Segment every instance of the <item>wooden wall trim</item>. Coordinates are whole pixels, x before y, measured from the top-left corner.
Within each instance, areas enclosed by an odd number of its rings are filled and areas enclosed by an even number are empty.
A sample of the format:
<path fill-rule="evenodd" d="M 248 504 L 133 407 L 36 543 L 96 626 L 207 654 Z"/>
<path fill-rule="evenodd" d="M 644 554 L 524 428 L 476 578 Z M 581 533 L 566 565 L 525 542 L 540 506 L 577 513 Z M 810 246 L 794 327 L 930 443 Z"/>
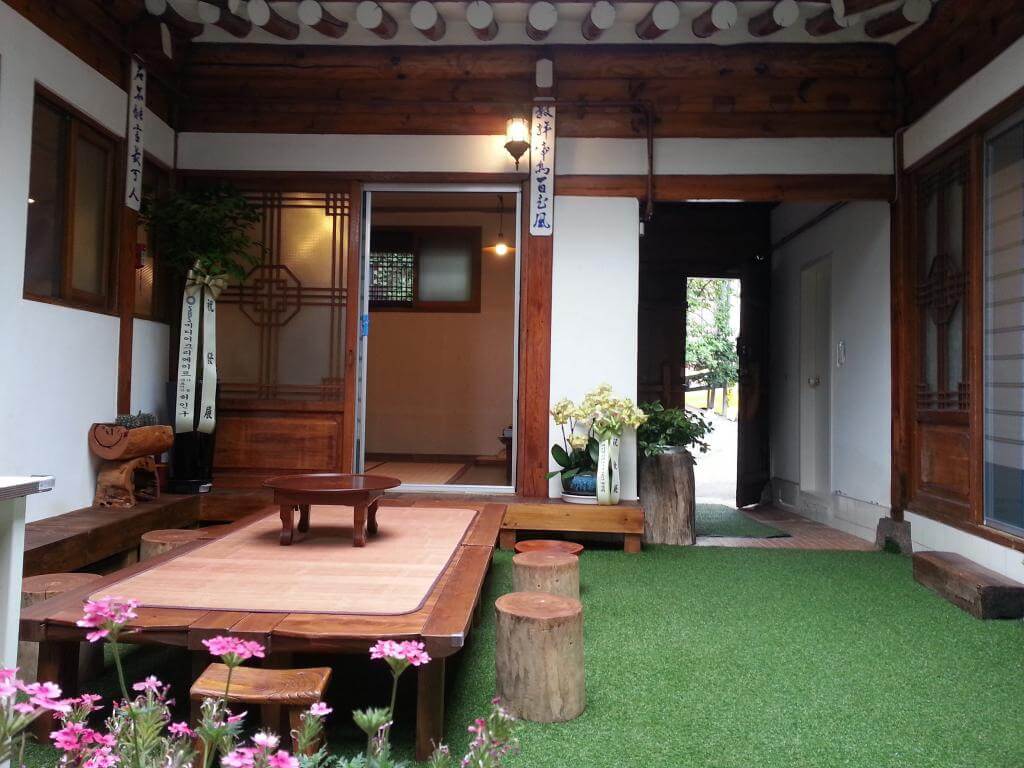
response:
<path fill-rule="evenodd" d="M 529 234 L 528 206 L 523 206 L 520 307 L 520 342 L 518 385 L 517 493 L 524 497 L 547 498 L 549 484 L 547 478 L 550 441 L 549 427 L 553 237 L 534 237 Z M 528 200 L 528 184 L 524 190 L 523 200 Z"/>
<path fill-rule="evenodd" d="M 891 200 L 894 194 L 894 177 L 890 175 L 781 174 L 774 175 L 655 175 L 654 180 L 654 193 L 656 202 L 675 202 L 693 199 L 740 199 L 752 202 L 807 201 Z M 641 175 L 604 176 L 600 175 L 566 175 L 557 177 L 558 195 L 633 197 L 646 198 L 646 177 Z"/>
<path fill-rule="evenodd" d="M 354 472 L 355 407 L 357 390 L 357 356 L 359 324 L 360 271 L 362 248 L 363 191 L 361 184 L 353 182 L 350 187 L 347 261 L 346 266 L 346 296 L 344 386 L 344 409 L 341 452 L 342 464 L 340 472 Z"/>

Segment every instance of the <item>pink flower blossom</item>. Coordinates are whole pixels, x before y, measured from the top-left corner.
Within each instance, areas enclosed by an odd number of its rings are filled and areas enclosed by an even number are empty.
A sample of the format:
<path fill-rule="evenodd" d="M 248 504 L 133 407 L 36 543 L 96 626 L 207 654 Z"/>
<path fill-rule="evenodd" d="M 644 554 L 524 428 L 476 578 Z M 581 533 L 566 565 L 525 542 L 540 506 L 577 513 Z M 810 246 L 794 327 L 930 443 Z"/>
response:
<path fill-rule="evenodd" d="M 425 646 L 422 642 L 414 641 L 409 641 L 402 644 L 405 657 L 412 666 L 420 666 L 429 663 L 431 659 L 429 655 L 425 650 Z"/>
<path fill-rule="evenodd" d="M 82 768 L 111 768 L 119 762 L 119 757 L 112 754 L 110 747 L 105 747 L 101 749 L 93 752 L 82 764 Z"/>
<path fill-rule="evenodd" d="M 390 640 L 380 640 L 370 648 L 371 659 L 381 659 L 407 662 L 413 666 L 419 666 L 430 662 L 430 656 L 425 650 L 425 645 L 418 641 L 405 641 L 400 643 Z"/>
<path fill-rule="evenodd" d="M 269 768 L 299 768 L 299 763 L 297 759 L 285 751 L 279 751 L 268 757 L 267 764 Z"/>
<path fill-rule="evenodd" d="M 236 666 L 251 658 L 264 658 L 264 646 L 254 641 L 248 641 L 233 637 L 225 636 L 219 636 L 202 641 L 212 655 L 220 657 L 224 663 L 230 666 Z"/>
<path fill-rule="evenodd" d="M 69 723 L 59 730 L 55 731 L 50 734 L 50 738 L 54 741 L 54 746 L 58 749 L 67 752 L 77 751 L 89 743 L 92 739 L 93 731 L 80 723 Z"/>
<path fill-rule="evenodd" d="M 253 743 L 265 749 L 270 750 L 276 749 L 279 743 L 279 739 L 276 735 L 262 731 L 255 734 L 252 738 Z"/>
<path fill-rule="evenodd" d="M 227 721 L 229 724 L 233 724 L 241 722 L 245 717 L 247 713 L 244 711 L 238 714 L 231 714 L 227 717 Z"/>
<path fill-rule="evenodd" d="M 30 703 L 26 702 L 19 702 L 14 705 L 13 709 L 20 714 L 25 715 L 30 715 L 35 712 L 35 708 Z"/>
<path fill-rule="evenodd" d="M 315 717 L 323 717 L 331 713 L 333 709 L 323 702 L 316 702 L 309 708 L 309 714 Z"/>
<path fill-rule="evenodd" d="M 240 747 L 223 756 L 221 760 L 221 765 L 225 768 L 253 768 L 255 760 L 255 750 L 245 747 Z"/>
<path fill-rule="evenodd" d="M 106 596 L 97 600 L 89 600 L 84 603 L 83 610 L 83 618 L 76 622 L 77 626 L 94 630 L 86 634 L 86 639 L 90 642 L 95 642 L 109 636 L 116 640 L 121 630 L 128 621 L 137 617 L 135 609 L 139 607 L 139 601 L 112 596 Z"/>
<path fill-rule="evenodd" d="M 373 660 L 390 658 L 401 659 L 401 648 L 399 644 L 391 640 L 378 640 L 370 649 L 370 658 Z"/>
<path fill-rule="evenodd" d="M 159 693 L 164 684 L 159 679 L 152 675 L 149 675 L 144 681 L 133 684 L 132 689 L 139 692 L 146 691 L 150 691 L 154 693 Z"/>
<path fill-rule="evenodd" d="M 186 722 L 179 722 L 177 723 L 173 723 L 168 727 L 168 731 L 172 736 L 194 738 L 196 734 L 189 726 Z"/>

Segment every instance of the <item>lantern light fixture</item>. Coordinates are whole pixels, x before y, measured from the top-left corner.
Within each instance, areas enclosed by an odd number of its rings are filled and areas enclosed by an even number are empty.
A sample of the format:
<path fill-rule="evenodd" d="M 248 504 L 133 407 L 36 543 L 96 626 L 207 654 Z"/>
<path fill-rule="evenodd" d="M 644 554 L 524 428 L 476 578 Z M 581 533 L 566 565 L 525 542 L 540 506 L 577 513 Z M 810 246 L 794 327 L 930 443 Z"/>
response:
<path fill-rule="evenodd" d="M 504 257 L 510 253 L 513 249 L 506 242 L 503 232 L 503 225 L 504 203 L 503 195 L 499 194 L 497 206 L 498 222 L 498 233 L 496 242 L 493 248 L 494 254 L 499 257 Z"/>
<path fill-rule="evenodd" d="M 516 171 L 519 171 L 519 161 L 529 148 L 529 124 L 527 118 L 521 115 L 514 115 L 506 120 L 506 141 L 504 146 L 515 162 Z"/>

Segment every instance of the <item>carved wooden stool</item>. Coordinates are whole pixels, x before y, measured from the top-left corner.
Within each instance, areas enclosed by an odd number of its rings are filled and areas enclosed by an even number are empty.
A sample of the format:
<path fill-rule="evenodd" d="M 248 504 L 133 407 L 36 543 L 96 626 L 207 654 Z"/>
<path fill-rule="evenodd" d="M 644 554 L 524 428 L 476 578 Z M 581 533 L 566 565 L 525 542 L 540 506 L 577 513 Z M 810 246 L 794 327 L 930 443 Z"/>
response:
<path fill-rule="evenodd" d="M 516 554 L 513 558 L 513 592 L 543 592 L 579 600 L 579 558 L 575 555 L 558 552 L 534 551 Z"/>

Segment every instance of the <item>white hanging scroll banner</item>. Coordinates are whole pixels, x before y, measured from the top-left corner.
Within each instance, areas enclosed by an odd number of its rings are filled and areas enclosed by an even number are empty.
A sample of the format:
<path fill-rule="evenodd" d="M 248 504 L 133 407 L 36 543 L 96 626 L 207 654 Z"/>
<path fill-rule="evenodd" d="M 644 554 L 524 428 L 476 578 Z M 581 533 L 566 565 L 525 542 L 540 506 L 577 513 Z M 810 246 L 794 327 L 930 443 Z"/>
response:
<path fill-rule="evenodd" d="M 531 136 L 530 223 L 530 234 L 534 236 L 552 236 L 554 220 L 555 142 L 556 107 L 546 104 L 535 104 L 532 109 Z"/>
<path fill-rule="evenodd" d="M 125 196 L 125 205 L 138 212 L 141 203 L 144 148 L 144 120 L 147 72 L 145 66 L 136 59 L 131 58 L 131 79 L 128 95 L 128 112 L 126 146 L 127 150 Z"/>
<path fill-rule="evenodd" d="M 226 286 L 226 280 L 222 278 L 199 277 L 192 271 L 188 276 L 183 298 L 179 352 L 175 425 L 175 433 L 197 431 L 208 434 L 213 433 L 216 423 L 216 392 L 217 380 L 216 357 L 216 299 Z M 202 378 L 199 395 L 198 412 L 198 426 L 196 422 L 196 386 L 197 356 L 201 353 Z"/>

